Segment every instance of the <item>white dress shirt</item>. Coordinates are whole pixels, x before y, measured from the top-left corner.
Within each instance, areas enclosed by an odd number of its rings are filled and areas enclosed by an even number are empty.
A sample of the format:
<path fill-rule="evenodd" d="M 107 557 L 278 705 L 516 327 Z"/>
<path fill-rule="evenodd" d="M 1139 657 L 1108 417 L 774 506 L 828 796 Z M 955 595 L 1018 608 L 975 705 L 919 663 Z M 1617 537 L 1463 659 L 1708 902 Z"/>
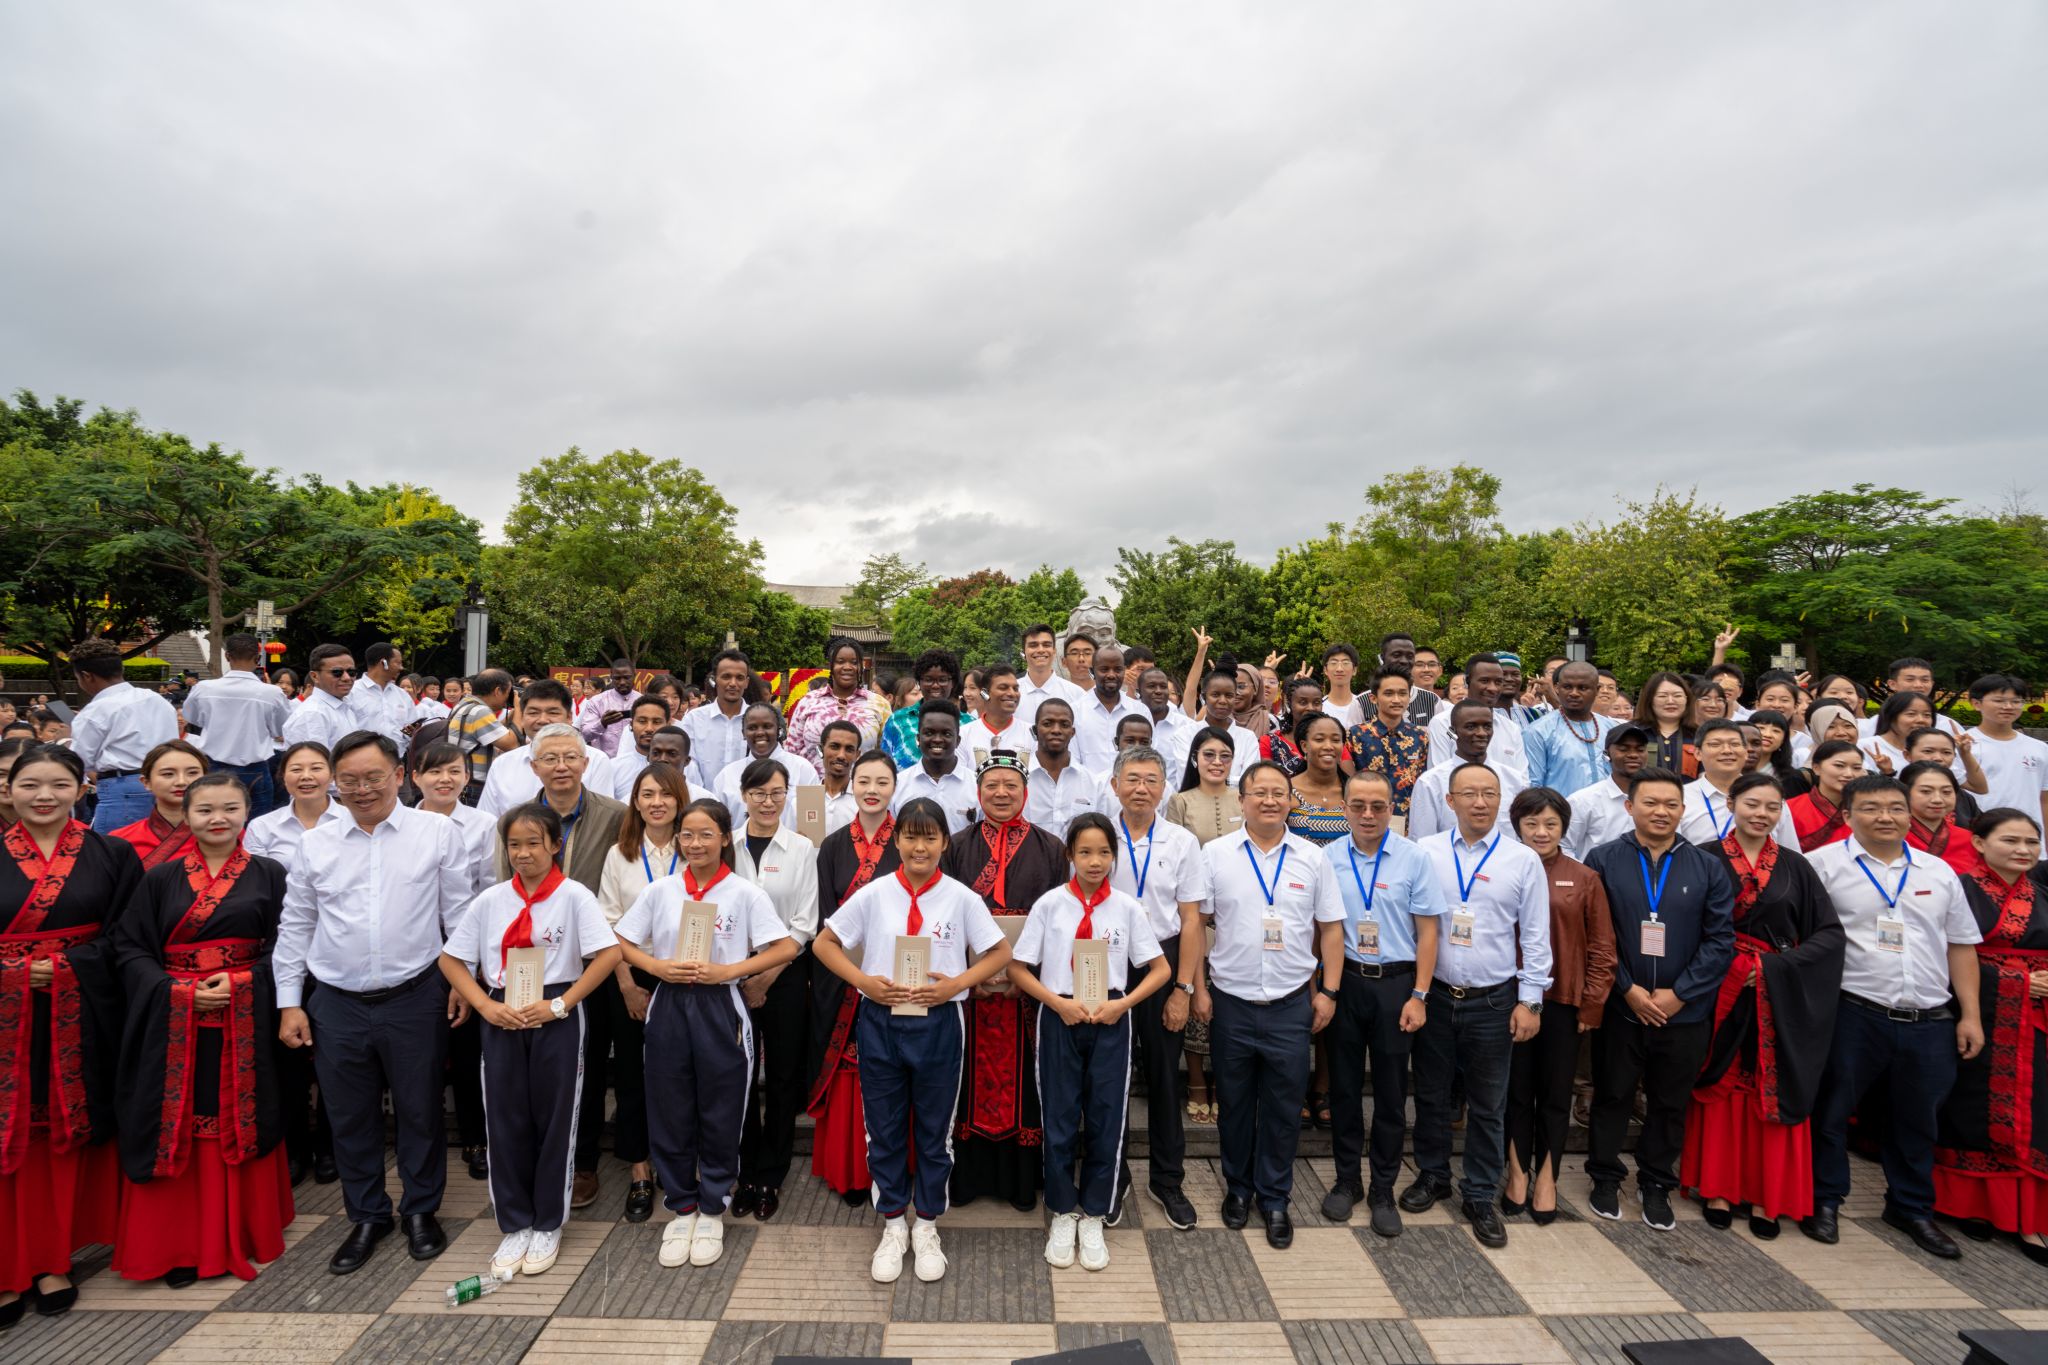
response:
<path fill-rule="evenodd" d="M 300 742 L 318 742 L 331 752 L 339 739 L 359 728 L 354 711 L 345 700 L 317 688 L 306 699 L 292 708 L 283 726 L 282 738 L 286 747 Z"/>
<path fill-rule="evenodd" d="M 942 875 L 918 897 L 922 936 L 929 939 L 927 971 L 932 978 L 952 978 L 967 970 L 970 952 L 976 956 L 990 951 L 1006 937 L 981 897 L 956 879 Z M 906 934 L 910 897 L 900 878 L 895 873 L 874 879 L 845 901 L 826 922 L 852 959 L 860 963 L 863 973 L 888 979 L 894 979 L 897 936 Z M 956 1002 L 967 998 L 964 991 L 950 998 Z"/>
<path fill-rule="evenodd" d="M 799 944 L 807 944 L 815 937 L 819 926 L 819 910 L 816 847 L 788 827 L 779 825 L 759 864 L 754 863 L 747 837 L 749 831 L 743 821 L 735 825 L 734 848 L 736 874 L 759 886 L 768 895 L 779 917 Z"/>
<path fill-rule="evenodd" d="M 589 958 L 614 945 L 617 939 L 591 891 L 566 877 L 545 899 L 531 906 L 533 946 L 543 950 L 543 983 L 549 985 L 572 984 L 582 976 Z M 503 989 L 505 982 L 503 937 L 520 912 L 522 901 L 517 888 L 509 881 L 490 888 L 474 899 L 460 917 L 441 951 L 470 967 L 488 989 Z"/>
<path fill-rule="evenodd" d="M 416 718 L 414 701 L 397 682 L 378 685 L 366 674 L 357 678 L 349 693 L 348 702 L 355 719 L 355 728 L 373 731 L 393 741 L 403 756 L 411 738 L 403 732 Z"/>
<path fill-rule="evenodd" d="M 363 831 L 354 816 L 311 830 L 303 840 L 299 873 L 289 878 L 272 960 L 279 1008 L 300 1007 L 307 974 L 326 985 L 361 993 L 402 985 L 432 966 L 441 951 L 444 934 L 472 896 L 460 828 L 444 817 L 398 805 L 374 831 Z"/>
<path fill-rule="evenodd" d="M 269 857 L 283 866 L 289 879 L 300 875 L 303 844 L 308 831 L 299 821 L 288 802 L 284 807 L 258 817 L 247 824 L 243 840 L 244 849 L 249 855 Z M 331 799 L 316 821 L 317 829 L 352 817 L 346 809 Z"/>
<path fill-rule="evenodd" d="M 800 786 L 822 784 L 816 769 L 805 759 L 778 744 L 767 756 L 781 766 L 787 778 L 789 793 L 786 797 L 781 819 L 785 827 L 795 829 L 796 819 L 795 789 Z M 747 818 L 746 804 L 740 785 L 742 775 L 754 760 L 748 755 L 729 763 L 718 772 L 713 784 L 713 793 L 724 802 L 731 814 L 736 832 L 745 825 Z"/>
<path fill-rule="evenodd" d="M 608 851 L 600 879 L 598 898 L 600 906 L 608 921 L 615 925 L 648 886 L 662 878 L 679 875 L 683 865 L 675 843 L 657 846 L 643 840 L 639 855 L 630 857 L 622 853 L 615 843 Z"/>
<path fill-rule="evenodd" d="M 970 766 L 964 758 L 957 758 L 953 770 L 942 778 L 932 778 L 921 762 L 899 773 L 891 808 L 893 813 L 899 813 L 908 801 L 921 797 L 937 801 L 947 815 L 950 833 L 956 835 L 971 826 L 978 818 L 978 797 L 975 778 Z"/>
<path fill-rule="evenodd" d="M 1448 805 L 1447 793 L 1451 776 L 1461 767 L 1462 763 L 1448 763 L 1427 769 L 1413 789 L 1406 827 L 1406 835 L 1413 841 L 1457 827 L 1457 818 Z M 1528 787 L 1528 779 L 1521 769 L 1495 762 L 1490 757 L 1487 765 L 1497 778 L 1502 791 L 1494 829 L 1519 843 L 1509 816 L 1509 808 L 1516 795 Z"/>
<path fill-rule="evenodd" d="M 1115 757 L 1115 727 L 1124 717 L 1133 715 L 1150 720 L 1149 709 L 1120 692 L 1113 708 L 1104 708 L 1098 697 L 1092 694 L 1077 707 L 1076 731 L 1070 748 L 1075 762 L 1100 777 L 1107 776 Z"/>
<path fill-rule="evenodd" d="M 499 754 L 490 764 L 477 808 L 495 819 L 514 807 L 539 799 L 543 785 L 531 766 L 531 747 L 529 743 Z M 585 742 L 584 748 L 587 764 L 581 784 L 587 789 L 605 793 L 613 791 L 617 785 L 611 761 L 602 752 Z"/>
<path fill-rule="evenodd" d="M 1082 914 L 1082 905 L 1068 882 L 1044 893 L 1032 906 L 1014 949 L 1014 960 L 1032 966 L 1041 983 L 1056 995 L 1071 996 L 1074 990 L 1072 964 L 1075 936 Z M 1091 911 L 1091 939 L 1108 944 L 1108 989 L 1129 990 L 1131 967 L 1143 967 L 1161 956 L 1161 947 L 1146 911 L 1129 894 L 1115 888 Z"/>
<path fill-rule="evenodd" d="M 1548 879 L 1539 856 L 1521 844 L 1500 836 L 1474 844 L 1452 829 L 1419 841 L 1436 869 L 1449 921 L 1440 937 L 1434 980 L 1449 986 L 1489 987 L 1517 977 L 1519 1003 L 1535 1006 L 1553 981 Z M 1474 920 L 1470 947 L 1456 943 L 1456 919 L 1469 912 Z"/>
<path fill-rule="evenodd" d="M 1849 838 L 1825 845 L 1805 856 L 1824 884 L 1848 940 L 1841 989 L 1891 1009 L 1933 1009 L 1947 1003 L 1951 994 L 1947 947 L 1981 942 L 1981 935 L 1955 872 L 1942 859 L 1902 847 L 1900 858 L 1885 864 L 1864 850 L 1852 833 Z M 1903 952 L 1880 948 L 1879 919 L 1903 921 Z"/>
<path fill-rule="evenodd" d="M 1733 815 L 1726 796 L 1703 777 L 1684 784 L 1683 790 L 1684 806 L 1678 833 L 1680 839 L 1693 844 L 1717 843 L 1732 829 Z M 1780 846 L 1798 850 L 1799 841 L 1788 803 L 1784 803 L 1772 836 Z"/>
<path fill-rule="evenodd" d="M 414 705 L 414 719 L 424 722 L 447 718 L 452 712 L 452 708 L 435 698 L 422 696 Z"/>
<path fill-rule="evenodd" d="M 191 737 L 214 765 L 239 767 L 267 761 L 278 747 L 290 709 L 281 691 L 249 671 L 229 671 L 219 678 L 202 680 L 191 689 L 181 711 L 186 724 L 202 732 Z"/>
<path fill-rule="evenodd" d="M 1565 854 L 1582 862 L 1591 849 L 1610 841 L 1633 829 L 1633 821 L 1627 809 L 1627 794 L 1611 777 L 1572 794 L 1568 799 L 1572 814 L 1563 842 Z M 1791 846 L 1796 850 L 1796 839 Z"/>
<path fill-rule="evenodd" d="M 828 792 L 825 799 L 825 832 L 827 836 L 852 823 L 858 816 L 858 804 L 852 792 L 850 780 L 848 786 L 836 795 Z"/>
<path fill-rule="evenodd" d="M 610 760 L 613 772 L 613 789 L 611 793 L 616 799 L 630 806 L 634 787 L 640 774 L 648 766 L 650 759 L 635 747 L 621 744 L 621 753 Z M 691 758 L 681 769 L 692 798 L 711 795 L 713 785 Z"/>
<path fill-rule="evenodd" d="M 1493 712 L 1494 728 L 1488 751 L 1488 762 L 1527 771 L 1527 758 L 1520 727 L 1503 711 L 1496 708 Z M 1455 741 L 1450 731 L 1452 706 L 1446 705 L 1439 708 L 1428 724 L 1429 763 L 1433 767 L 1456 760 Z"/>
<path fill-rule="evenodd" d="M 1027 754 L 1035 753 L 1037 744 L 1020 712 L 1000 733 L 990 729 L 985 714 L 962 727 L 957 751 L 977 766 L 982 755 L 998 750 L 1007 750 Z"/>
<path fill-rule="evenodd" d="M 1215 839 L 1201 849 L 1210 879 L 1215 941 L 1209 957 L 1209 979 L 1216 988 L 1243 1001 L 1268 1002 L 1286 997 L 1303 987 L 1319 969 L 1316 925 L 1345 920 L 1345 909 L 1333 869 L 1314 843 L 1288 832 L 1272 851 L 1261 851 L 1243 828 Z M 1265 920 L 1270 917 L 1280 920 L 1281 948 L 1265 948 Z"/>
<path fill-rule="evenodd" d="M 1096 809 L 1103 795 L 1103 784 L 1099 778 L 1070 757 L 1069 763 L 1057 774 L 1034 764 L 1029 774 L 1025 815 L 1029 822 L 1047 829 L 1064 840 L 1067 827 L 1075 816 Z"/>
<path fill-rule="evenodd" d="M 77 712 L 72 725 L 71 749 L 89 772 L 136 772 L 153 747 L 178 738 L 178 713 L 163 696 L 119 680 L 101 690 Z"/>
<path fill-rule="evenodd" d="M 497 883 L 498 830 L 496 818 L 476 808 L 458 803 L 449 817 L 459 830 L 467 859 L 466 869 L 473 895 Z"/>
<path fill-rule="evenodd" d="M 1083 702 L 1088 699 L 1087 691 L 1069 681 L 1055 670 L 1043 686 L 1033 683 L 1028 675 L 1021 672 L 1018 676 L 1020 699 L 1016 714 L 1017 721 L 1029 728 L 1034 722 L 1039 705 L 1048 698 L 1055 697 L 1067 701 L 1078 717 Z"/>
<path fill-rule="evenodd" d="M 711 776 L 721 772 L 725 766 L 747 753 L 741 726 L 747 707 L 743 702 L 739 710 L 730 716 L 724 715 L 715 700 L 685 713 L 679 725 L 689 737 L 691 758 L 701 772 Z"/>
<path fill-rule="evenodd" d="M 1120 808 L 1109 815 L 1117 832 L 1116 860 L 1109 880 L 1118 891 L 1131 895 L 1145 908 L 1154 936 L 1163 943 L 1181 933 L 1180 904 L 1185 903 L 1205 904 L 1211 897 L 1208 865 L 1201 855 L 1202 845 L 1192 832 L 1167 820 L 1156 811 L 1149 827 L 1129 828 Z"/>

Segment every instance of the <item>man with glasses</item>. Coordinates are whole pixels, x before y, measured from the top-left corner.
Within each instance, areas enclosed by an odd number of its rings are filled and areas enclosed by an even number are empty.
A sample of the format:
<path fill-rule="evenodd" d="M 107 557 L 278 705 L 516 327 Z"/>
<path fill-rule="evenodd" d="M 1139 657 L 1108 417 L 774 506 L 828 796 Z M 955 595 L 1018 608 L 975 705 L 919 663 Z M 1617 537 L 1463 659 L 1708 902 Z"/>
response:
<path fill-rule="evenodd" d="M 292 709 L 283 726 L 282 737 L 286 747 L 303 742 L 318 742 L 331 751 L 343 737 L 358 728 L 347 699 L 357 675 L 354 659 L 348 647 L 325 642 L 316 647 L 309 656 L 307 674 L 313 689 L 306 699 Z"/>
<path fill-rule="evenodd" d="M 321 825 L 305 834 L 297 871 L 288 884 L 273 956 L 281 1041 L 292 1048 L 314 1047 L 314 1065 L 329 1118 L 351 1231 L 329 1262 L 332 1274 L 359 1270 L 393 1227 L 393 1203 L 385 1187 L 383 1092 L 389 1087 L 403 1197 L 397 1209 L 414 1260 L 433 1259 L 447 1244 L 436 1217 L 446 1183 L 446 1131 L 442 1105 L 448 1025 L 468 1018 L 467 1005 L 449 991 L 438 965 L 443 939 L 469 898 L 468 862 L 454 821 L 398 804 L 398 748 L 385 736 L 359 731 L 343 736 L 333 749 L 335 786 L 351 818 Z"/>

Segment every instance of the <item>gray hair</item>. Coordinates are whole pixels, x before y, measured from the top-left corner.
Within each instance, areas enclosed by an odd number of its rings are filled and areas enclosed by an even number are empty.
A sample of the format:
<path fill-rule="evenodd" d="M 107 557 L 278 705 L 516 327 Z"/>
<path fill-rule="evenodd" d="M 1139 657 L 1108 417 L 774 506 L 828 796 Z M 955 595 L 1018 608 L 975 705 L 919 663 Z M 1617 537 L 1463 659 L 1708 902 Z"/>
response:
<path fill-rule="evenodd" d="M 1112 779 L 1121 776 L 1128 767 L 1141 763 L 1157 764 L 1164 773 L 1169 765 L 1157 749 L 1147 745 L 1135 745 L 1118 751 L 1113 762 Z"/>
<path fill-rule="evenodd" d="M 584 746 L 582 737 L 575 727 L 565 723 L 550 723 L 540 728 L 532 737 L 529 743 L 529 753 L 536 749 L 541 741 L 551 738 L 566 737 L 576 741 L 580 749 Z"/>

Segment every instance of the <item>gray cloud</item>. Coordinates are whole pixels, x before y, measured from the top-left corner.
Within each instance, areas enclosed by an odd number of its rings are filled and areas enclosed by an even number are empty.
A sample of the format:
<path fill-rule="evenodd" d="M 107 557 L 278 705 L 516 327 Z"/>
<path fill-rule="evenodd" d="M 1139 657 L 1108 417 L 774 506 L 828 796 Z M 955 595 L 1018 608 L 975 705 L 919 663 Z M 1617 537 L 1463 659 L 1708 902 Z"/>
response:
<path fill-rule="evenodd" d="M 0 383 L 115 404 L 294 472 L 425 482 L 495 525 L 524 466 L 567 447 L 631 446 L 696 462 L 735 500 L 775 579 L 846 582 L 867 553 L 897 547 L 945 572 L 1073 563 L 1099 592 L 1117 545 L 1221 535 L 1257 556 L 1360 514 L 1369 481 L 1419 463 L 1479 462 L 1503 476 L 1511 525 L 1567 523 L 1669 483 L 1745 510 L 1792 491 L 1877 479 L 1981 502 L 2034 479 L 2048 448 L 2048 109 L 2038 77 L 2048 20 L 2022 0 L 1949 8 L 1915 3 L 1226 7 L 663 7 L 149 6 L 13 8 L 0 21 L 11 211 L 0 222 Z"/>

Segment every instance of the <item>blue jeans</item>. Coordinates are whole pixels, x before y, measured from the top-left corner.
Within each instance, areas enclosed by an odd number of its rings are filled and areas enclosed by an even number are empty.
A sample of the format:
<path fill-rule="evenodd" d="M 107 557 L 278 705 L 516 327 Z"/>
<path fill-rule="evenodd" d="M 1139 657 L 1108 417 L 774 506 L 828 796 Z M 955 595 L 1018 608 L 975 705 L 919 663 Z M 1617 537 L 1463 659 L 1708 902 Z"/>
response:
<path fill-rule="evenodd" d="M 139 775 L 130 774 L 100 779 L 97 784 L 97 802 L 92 827 L 96 832 L 109 833 L 146 818 L 154 808 L 154 798 L 144 786 Z"/>
<path fill-rule="evenodd" d="M 241 780 L 250 792 L 250 819 L 269 813 L 279 804 L 272 781 L 269 762 L 265 761 L 242 765 L 218 765 L 214 771 L 230 774 Z"/>
<path fill-rule="evenodd" d="M 1462 1080 L 1467 1112 L 1460 1197 L 1471 1204 L 1488 1204 L 1497 1196 L 1504 1168 L 1504 1123 L 1513 1045 L 1509 1022 L 1518 998 L 1517 982 L 1512 979 L 1486 993 L 1455 1001 L 1440 988 L 1429 992 L 1426 1025 L 1412 1037 L 1416 1115 L 1414 1150 L 1419 1173 L 1439 1188 L 1449 1188 L 1453 1079 Z"/>

